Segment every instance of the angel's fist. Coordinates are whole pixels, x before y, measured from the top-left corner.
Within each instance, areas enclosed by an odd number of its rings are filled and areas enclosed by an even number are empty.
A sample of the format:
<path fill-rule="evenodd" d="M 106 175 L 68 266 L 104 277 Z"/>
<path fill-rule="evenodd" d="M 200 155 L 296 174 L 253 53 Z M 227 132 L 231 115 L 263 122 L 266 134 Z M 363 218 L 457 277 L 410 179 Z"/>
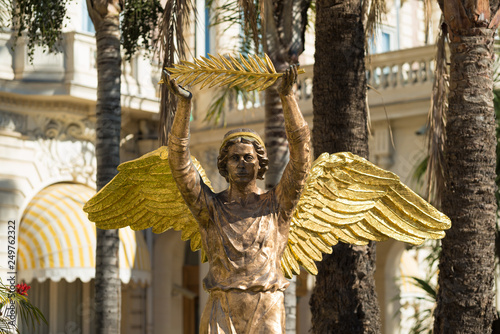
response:
<path fill-rule="evenodd" d="M 296 82 L 298 74 L 297 65 L 290 65 L 290 66 L 285 72 L 281 78 L 281 83 L 279 89 L 279 93 L 282 95 L 288 95 L 292 92 L 292 88 L 293 86 Z"/>
<path fill-rule="evenodd" d="M 169 74 L 167 71 L 163 70 L 164 76 L 165 77 L 164 82 L 167 86 L 170 91 L 177 96 L 184 99 L 189 100 L 192 98 L 192 93 L 176 83 L 175 79 L 171 79 Z"/>

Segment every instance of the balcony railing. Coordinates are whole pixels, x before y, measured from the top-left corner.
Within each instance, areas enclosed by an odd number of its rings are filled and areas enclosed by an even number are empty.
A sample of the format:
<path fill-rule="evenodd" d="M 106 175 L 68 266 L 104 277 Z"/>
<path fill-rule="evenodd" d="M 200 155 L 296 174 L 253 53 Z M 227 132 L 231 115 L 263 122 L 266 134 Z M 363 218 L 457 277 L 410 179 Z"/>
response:
<path fill-rule="evenodd" d="M 12 51 L 13 39 L 10 32 L 0 32 L 0 53 L 2 60 L 0 67 L 0 78 L 5 80 L 5 90 L 14 93 L 44 95 L 65 95 L 80 99 L 95 101 L 97 84 L 96 52 L 95 37 L 89 34 L 77 32 L 67 32 L 62 35 L 61 53 L 49 54 L 39 47 L 35 48 L 32 62 L 27 55 L 27 46 L 24 38 L 20 38 Z M 142 54 L 138 54 L 129 62 L 122 62 L 121 92 L 124 105 L 131 108 L 157 112 L 158 108 L 157 84 L 159 77 L 159 69 L 151 64 L 150 60 Z"/>
<path fill-rule="evenodd" d="M 0 67 L 0 79 L 6 80 L 5 85 L 10 81 L 14 82 L 8 91 L 29 94 L 65 94 L 79 98 L 95 100 L 95 90 L 97 86 L 96 55 L 95 38 L 89 34 L 74 32 L 64 33 L 61 54 L 48 54 L 39 49 L 35 50 L 35 56 L 32 64 L 28 59 L 25 40 L 19 40 L 13 53 L 11 49 L 12 41 L 10 32 L 0 33 L 0 53 L 2 60 Z M 405 102 L 429 97 L 433 78 L 435 45 L 421 47 L 367 56 L 366 69 L 368 88 L 368 100 L 371 107 L 383 104 Z M 127 104 L 132 108 L 141 108 L 147 111 L 158 112 L 157 83 L 160 77 L 159 67 L 151 64 L 150 59 L 138 54 L 131 62 L 123 62 L 122 93 Z M 312 95 L 313 65 L 305 65 L 306 74 L 299 76 L 297 96 L 301 108 L 306 115 L 312 114 Z M 263 119 L 263 95 L 256 105 L 246 105 L 243 112 L 242 104 L 237 101 L 227 113 L 228 117 L 235 121 L 258 122 Z M 196 93 L 200 108 L 198 120 L 202 119 L 206 108 L 214 97 L 214 90 L 204 90 Z M 23 81 L 22 86 L 15 82 Z M 201 121 L 197 126 L 204 127 Z M 30 85 L 34 86 L 30 92 Z M 245 114 L 241 118 L 238 114 Z M 45 89 L 45 93 L 39 93 Z"/>
<path fill-rule="evenodd" d="M 432 82 L 435 65 L 435 45 L 426 46 L 396 51 L 381 54 L 377 54 L 367 58 L 366 68 L 367 70 L 367 79 L 369 87 L 382 90 L 418 85 Z"/>

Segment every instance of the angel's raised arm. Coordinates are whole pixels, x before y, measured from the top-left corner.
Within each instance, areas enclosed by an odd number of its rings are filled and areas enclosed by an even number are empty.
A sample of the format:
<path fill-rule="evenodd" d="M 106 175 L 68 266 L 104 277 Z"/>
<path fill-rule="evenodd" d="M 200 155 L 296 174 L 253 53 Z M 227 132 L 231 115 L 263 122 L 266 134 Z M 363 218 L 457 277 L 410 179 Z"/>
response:
<path fill-rule="evenodd" d="M 178 96 L 178 103 L 177 108 L 168 142 L 169 154 L 169 161 L 172 174 L 176 182 L 177 186 L 187 205 L 199 222 L 203 222 L 207 221 L 208 215 L 205 195 L 211 192 L 210 188 L 203 182 L 201 177 L 191 160 L 189 149 L 190 119 L 191 109 L 191 93 L 176 84 L 174 80 L 168 80 L 166 83 L 173 92 Z"/>
<path fill-rule="evenodd" d="M 285 123 L 285 128 L 289 144 L 290 154 L 290 160 L 276 189 L 278 197 L 283 208 L 288 213 L 294 209 L 298 201 L 306 180 L 310 167 L 310 133 L 306 122 L 299 108 L 292 89 L 297 77 L 297 67 L 291 66 L 286 72 L 282 78 L 282 82 L 279 90 L 283 108 Z"/>

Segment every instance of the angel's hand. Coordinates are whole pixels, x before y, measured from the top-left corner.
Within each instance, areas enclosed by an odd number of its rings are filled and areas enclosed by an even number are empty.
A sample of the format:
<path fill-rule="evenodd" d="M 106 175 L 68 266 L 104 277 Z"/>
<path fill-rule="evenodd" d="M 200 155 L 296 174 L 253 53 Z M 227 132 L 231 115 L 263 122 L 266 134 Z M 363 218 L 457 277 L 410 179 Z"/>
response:
<path fill-rule="evenodd" d="M 293 86 L 296 82 L 298 74 L 297 65 L 290 65 L 290 66 L 283 75 L 281 79 L 281 83 L 279 89 L 279 93 L 284 96 L 288 95 L 292 92 L 292 88 Z"/>
<path fill-rule="evenodd" d="M 192 96 L 192 93 L 176 83 L 175 79 L 171 79 L 169 74 L 167 71 L 163 70 L 164 76 L 164 82 L 172 93 L 181 98 L 187 100 L 191 100 Z"/>

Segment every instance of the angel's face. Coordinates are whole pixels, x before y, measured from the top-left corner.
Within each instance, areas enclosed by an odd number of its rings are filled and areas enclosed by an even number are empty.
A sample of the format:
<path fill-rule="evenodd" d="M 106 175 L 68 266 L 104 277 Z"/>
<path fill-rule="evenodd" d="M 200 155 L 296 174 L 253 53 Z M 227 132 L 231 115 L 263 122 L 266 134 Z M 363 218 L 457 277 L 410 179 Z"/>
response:
<path fill-rule="evenodd" d="M 247 183 L 257 179 L 259 168 L 259 162 L 257 154 L 253 145 L 240 142 L 230 146 L 228 152 L 228 157 L 226 166 L 228 174 L 229 182 L 240 183 Z"/>

